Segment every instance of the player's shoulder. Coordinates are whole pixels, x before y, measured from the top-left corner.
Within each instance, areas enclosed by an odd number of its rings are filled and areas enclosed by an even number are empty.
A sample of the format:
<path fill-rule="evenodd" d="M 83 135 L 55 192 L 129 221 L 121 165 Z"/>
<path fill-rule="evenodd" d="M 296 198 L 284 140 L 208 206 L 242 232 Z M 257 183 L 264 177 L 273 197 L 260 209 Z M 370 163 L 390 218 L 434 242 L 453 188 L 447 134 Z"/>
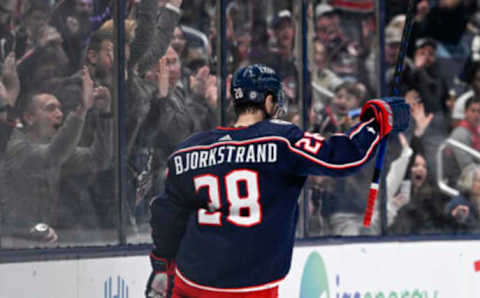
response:
<path fill-rule="evenodd" d="M 276 131 L 283 131 L 281 132 L 287 131 L 291 129 L 298 129 L 298 128 L 294 123 L 279 119 L 269 119 L 261 122 L 261 125 L 265 128 L 263 129 L 268 129 Z"/>
<path fill-rule="evenodd" d="M 213 131 L 204 131 L 200 132 L 197 132 L 191 135 L 184 140 L 184 141 L 180 142 L 176 149 L 176 151 L 189 147 L 199 146 L 203 145 L 207 145 L 214 134 Z"/>
<path fill-rule="evenodd" d="M 279 119 L 269 119 L 267 122 L 274 125 L 280 125 L 287 126 L 296 125 L 291 122 Z"/>
<path fill-rule="evenodd" d="M 262 122 L 262 130 L 266 133 L 282 137 L 289 139 L 294 138 L 300 133 L 301 135 L 301 130 L 298 126 L 293 123 L 284 120 L 276 119 L 270 119 Z"/>

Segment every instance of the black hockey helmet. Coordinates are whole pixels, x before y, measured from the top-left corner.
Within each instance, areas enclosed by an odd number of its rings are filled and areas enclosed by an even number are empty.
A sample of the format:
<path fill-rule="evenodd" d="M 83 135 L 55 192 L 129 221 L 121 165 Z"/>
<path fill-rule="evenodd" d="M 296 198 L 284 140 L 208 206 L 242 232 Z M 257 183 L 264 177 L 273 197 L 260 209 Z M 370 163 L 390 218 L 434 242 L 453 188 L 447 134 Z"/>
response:
<path fill-rule="evenodd" d="M 238 69 L 235 73 L 232 80 L 231 91 L 231 95 L 235 105 L 250 102 L 261 104 L 265 102 L 267 95 L 271 94 L 276 102 L 278 103 L 278 109 L 286 113 L 286 104 L 281 81 L 279 77 L 273 69 L 263 64 L 254 64 Z M 279 113 L 277 110 L 275 114 Z"/>

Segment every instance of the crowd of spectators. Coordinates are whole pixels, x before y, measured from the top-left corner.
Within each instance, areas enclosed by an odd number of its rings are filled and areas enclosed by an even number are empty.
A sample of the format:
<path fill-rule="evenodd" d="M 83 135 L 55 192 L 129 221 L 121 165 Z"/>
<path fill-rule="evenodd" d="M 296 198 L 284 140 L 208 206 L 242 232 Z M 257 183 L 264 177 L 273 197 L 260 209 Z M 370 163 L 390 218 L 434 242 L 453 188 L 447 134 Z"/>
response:
<path fill-rule="evenodd" d="M 0 236 L 2 247 L 22 247 L 79 243 L 83 244 L 115 241 L 119 206 L 114 164 L 114 84 L 115 78 L 113 0 L 5 0 L 0 2 Z M 460 177 L 462 196 L 450 198 L 437 187 L 438 164 L 435 158 L 439 145 L 449 137 L 480 150 L 479 115 L 480 16 L 477 0 L 421 0 L 416 5 L 413 32 L 399 90 L 412 107 L 412 126 L 404 135 L 391 138 L 386 167 L 386 181 L 388 232 L 393 234 L 438 233 L 456 231 L 473 231 L 478 217 L 474 188 L 476 173 L 464 174 L 461 170 L 478 161 L 458 150 L 446 150 L 449 182 L 455 185 Z M 125 41 L 125 97 L 127 105 L 124 136 L 126 141 L 127 201 L 122 202 L 128 221 L 129 242 L 148 239 L 148 203 L 161 190 L 166 173 L 166 160 L 180 141 L 193 133 L 219 126 L 220 78 L 216 72 L 219 63 L 216 1 L 148 0 L 130 0 L 126 2 Z M 385 28 L 377 28 L 374 0 L 340 1 L 320 0 L 311 2 L 306 15 L 309 89 L 302 92 L 308 100 L 307 130 L 326 136 L 344 132 L 358 121 L 359 109 L 364 101 L 379 94 L 377 59 L 383 46 L 386 83 L 390 89 L 405 22 L 406 1 L 388 1 Z M 299 96 L 299 77 L 302 39 L 300 5 L 295 1 L 228 0 L 226 10 L 226 124 L 234 119 L 229 92 L 230 76 L 236 68 L 253 63 L 265 63 L 279 72 L 290 107 L 285 119 L 300 125 L 302 100 Z M 380 217 L 377 211 L 372 229 L 362 228 L 362 217 L 374 163 L 355 176 L 336 180 L 326 177 L 310 177 L 306 187 L 308 235 L 370 235 L 379 233 Z M 377 41 L 378 30 L 385 30 L 385 44 L 380 46 Z"/>
<path fill-rule="evenodd" d="M 2 101 L 6 101 L 6 106 L 2 106 L 2 128 L 1 205 L 2 247 L 17 247 L 79 243 L 83 244 L 115 241 L 115 228 L 118 224 L 118 199 L 114 177 L 114 167 L 112 95 L 114 90 L 114 30 L 112 18 L 113 1 L 76 0 L 54 1 L 10 1 L 2 1 L 1 46 L 2 56 Z M 125 29 L 126 100 L 127 105 L 125 137 L 128 145 L 126 160 L 128 164 L 128 202 L 123 202 L 131 223 L 129 227 L 136 227 L 136 216 L 147 203 L 148 195 L 153 191 L 155 171 L 153 154 L 164 149 L 151 141 L 174 129 L 179 114 L 170 112 L 174 119 L 158 128 L 153 125 L 144 128 L 146 119 L 154 110 L 154 103 L 167 100 L 173 101 L 162 86 L 173 93 L 179 78 L 179 62 L 170 46 L 176 25 L 180 18 L 181 0 L 159 1 L 158 0 L 129 1 Z M 168 69 L 167 86 L 161 78 L 153 80 L 145 74 L 159 64 L 163 71 Z M 176 132 L 180 138 L 192 133 L 197 127 L 184 125 L 186 129 Z M 106 234 L 100 231 L 109 229 L 113 232 Z M 157 114 L 158 119 L 164 119 L 161 114 Z M 148 139 L 149 134 L 158 134 Z"/>
<path fill-rule="evenodd" d="M 441 164 L 437 159 L 438 147 L 449 138 L 457 141 L 475 150 L 479 150 L 478 139 L 480 128 L 477 77 L 480 44 L 478 25 L 479 14 L 477 1 L 459 0 L 446 0 L 432 1 L 423 0 L 416 3 L 412 35 L 400 82 L 400 96 L 404 96 L 411 106 L 412 118 L 411 128 L 404 134 L 391 138 L 387 159 L 385 189 L 387 204 L 387 232 L 394 235 L 431 234 L 473 231 L 478 212 L 470 191 L 466 191 L 462 170 L 480 162 L 470 154 L 458 148 L 447 147 L 441 154 Z M 377 34 L 372 12 L 359 9 L 368 1 L 319 1 L 314 8 L 310 27 L 314 29 L 310 41 L 311 58 L 312 95 L 309 116 L 309 130 L 323 134 L 345 132 L 355 120 L 359 108 L 366 98 L 377 96 L 380 88 L 377 67 L 380 46 L 373 37 Z M 371 165 L 352 178 L 334 180 L 324 177 L 311 177 L 307 186 L 309 235 L 369 235 L 380 232 L 380 213 L 376 212 L 371 230 L 362 229 L 362 215 L 366 204 L 367 192 L 372 170 Z M 383 47 L 387 93 L 391 88 L 403 31 L 407 1 L 388 1 L 384 32 L 385 40 Z M 461 196 L 451 198 L 451 194 L 439 187 L 439 179 L 460 191 Z M 469 173 L 470 180 L 476 175 Z M 474 188 L 470 181 L 468 189 Z M 438 177 L 441 172 L 446 177 Z"/>

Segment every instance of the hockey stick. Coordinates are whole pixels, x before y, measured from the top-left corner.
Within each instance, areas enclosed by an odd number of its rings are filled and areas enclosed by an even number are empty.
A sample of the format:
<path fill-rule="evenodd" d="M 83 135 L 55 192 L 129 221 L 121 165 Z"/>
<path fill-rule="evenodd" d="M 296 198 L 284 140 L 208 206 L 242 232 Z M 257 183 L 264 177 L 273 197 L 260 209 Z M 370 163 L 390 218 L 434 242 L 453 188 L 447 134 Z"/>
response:
<path fill-rule="evenodd" d="M 409 0 L 404 29 L 403 29 L 400 47 L 399 56 L 397 57 L 397 61 L 393 78 L 392 90 L 393 96 L 399 96 L 400 76 L 403 69 L 404 60 L 407 52 L 410 37 L 413 25 L 413 18 L 416 1 L 414 0 Z M 373 214 L 379 187 L 379 182 L 386 152 L 388 140 L 388 136 L 381 139 L 378 155 L 377 157 L 373 176 L 369 191 L 368 200 L 364 216 L 364 226 L 369 228 Z"/>

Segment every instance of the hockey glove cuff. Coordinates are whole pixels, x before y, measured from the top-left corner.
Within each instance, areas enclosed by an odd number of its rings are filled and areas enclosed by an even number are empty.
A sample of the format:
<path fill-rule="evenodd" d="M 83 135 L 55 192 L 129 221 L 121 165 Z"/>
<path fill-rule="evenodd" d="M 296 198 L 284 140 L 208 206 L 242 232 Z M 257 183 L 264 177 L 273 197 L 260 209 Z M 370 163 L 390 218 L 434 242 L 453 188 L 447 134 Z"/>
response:
<path fill-rule="evenodd" d="M 173 287 L 173 283 L 175 271 L 175 264 L 174 260 L 169 260 L 155 256 L 153 252 L 150 255 L 150 259 L 153 271 L 152 272 L 147 283 L 147 286 L 145 294 L 147 298 L 151 298 L 170 297 Z"/>
<path fill-rule="evenodd" d="M 360 117 L 362 121 L 366 121 L 372 118 L 376 118 L 377 127 L 382 138 L 389 134 L 391 132 L 397 133 L 407 129 L 410 117 L 410 110 L 409 105 L 405 103 L 404 99 L 397 97 L 388 97 L 381 99 L 375 99 L 367 101 L 362 108 Z"/>

